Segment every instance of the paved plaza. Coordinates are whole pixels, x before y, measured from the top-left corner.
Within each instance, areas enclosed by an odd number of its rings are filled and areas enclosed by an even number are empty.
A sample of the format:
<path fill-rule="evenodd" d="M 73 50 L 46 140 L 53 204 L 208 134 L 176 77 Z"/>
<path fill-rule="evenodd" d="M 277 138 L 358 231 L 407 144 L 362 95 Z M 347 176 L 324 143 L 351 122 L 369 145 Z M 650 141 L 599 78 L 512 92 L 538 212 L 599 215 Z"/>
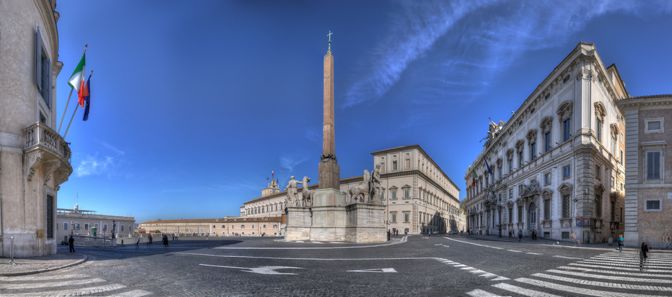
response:
<path fill-rule="evenodd" d="M 61 270 L 25 276 L 0 278 L 0 295 L 5 296 L 299 296 L 584 296 L 669 296 L 672 292 L 672 254 L 654 251 L 644 269 L 640 271 L 638 254 L 632 250 L 617 251 L 609 248 L 556 246 L 547 241 L 527 243 L 490 241 L 461 237 L 433 236 L 399 237 L 388 243 L 372 245 L 356 245 L 337 243 L 287 242 L 272 238 L 190 241 L 175 241 L 167 249 L 159 244 L 110 248 L 79 248 L 78 252 L 90 258 L 86 263 Z"/>

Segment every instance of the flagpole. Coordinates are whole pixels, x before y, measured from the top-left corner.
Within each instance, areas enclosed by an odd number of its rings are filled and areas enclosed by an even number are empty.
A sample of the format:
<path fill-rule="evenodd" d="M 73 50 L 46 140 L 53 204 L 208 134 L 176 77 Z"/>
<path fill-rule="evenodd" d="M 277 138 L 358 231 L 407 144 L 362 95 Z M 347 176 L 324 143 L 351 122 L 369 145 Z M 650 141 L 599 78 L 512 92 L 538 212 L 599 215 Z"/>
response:
<path fill-rule="evenodd" d="M 59 134 L 63 123 L 63 120 L 66 114 L 69 104 L 70 99 L 72 95 L 74 89 L 72 87 L 69 93 L 68 98 L 66 101 L 66 105 L 62 115 L 60 119 L 59 125 L 57 131 Z"/>
<path fill-rule="evenodd" d="M 65 108 L 61 117 L 57 131 L 59 134 L 63 123 L 63 119 L 64 119 L 69 106 L 69 101 L 70 101 L 73 90 L 72 85 L 71 88 L 66 104 Z M 85 44 L 83 51 L 83 56 L 86 52 L 88 47 L 88 44 Z"/>
<path fill-rule="evenodd" d="M 73 121 L 79 106 L 79 104 L 76 104 L 75 107 L 74 111 L 64 133 L 63 138 L 66 139 L 69 129 Z M 91 70 L 89 77 L 89 78 L 92 76 L 93 70 Z"/>

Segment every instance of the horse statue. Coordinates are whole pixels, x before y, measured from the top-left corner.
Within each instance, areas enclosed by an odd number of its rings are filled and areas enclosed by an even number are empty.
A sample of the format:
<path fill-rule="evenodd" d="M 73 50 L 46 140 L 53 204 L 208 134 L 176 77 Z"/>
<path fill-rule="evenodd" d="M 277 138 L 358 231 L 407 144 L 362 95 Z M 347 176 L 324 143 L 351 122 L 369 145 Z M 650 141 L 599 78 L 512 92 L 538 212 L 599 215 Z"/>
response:
<path fill-rule="evenodd" d="M 365 169 L 363 172 L 363 181 L 358 185 L 348 190 L 348 193 L 351 201 L 356 202 L 365 202 L 368 197 L 370 196 L 371 192 L 371 177 L 369 171 Z"/>
<path fill-rule="evenodd" d="M 309 187 L 310 178 L 306 176 L 304 176 L 302 181 L 300 182 L 303 186 L 301 191 L 300 194 L 301 195 L 299 199 L 302 207 L 310 207 L 312 204 L 312 198 L 314 191 L 310 190 Z"/>

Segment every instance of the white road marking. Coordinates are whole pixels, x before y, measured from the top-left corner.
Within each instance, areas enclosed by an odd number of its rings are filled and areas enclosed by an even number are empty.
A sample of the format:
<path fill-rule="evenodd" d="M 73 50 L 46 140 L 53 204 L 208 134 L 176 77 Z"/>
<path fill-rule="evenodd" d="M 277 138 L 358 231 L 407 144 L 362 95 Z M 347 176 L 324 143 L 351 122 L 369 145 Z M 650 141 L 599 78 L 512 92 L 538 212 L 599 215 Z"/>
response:
<path fill-rule="evenodd" d="M 397 273 L 397 271 L 393 268 L 373 268 L 375 269 L 371 269 L 351 270 L 347 270 L 347 272 L 369 273 Z"/>
<path fill-rule="evenodd" d="M 574 259 L 583 260 L 583 258 L 575 257 L 566 256 L 558 255 L 554 255 L 553 257 L 557 258 L 570 259 Z"/>
<path fill-rule="evenodd" d="M 500 289 L 530 297 L 560 297 L 560 296 L 534 290 L 528 289 L 505 283 L 499 283 L 492 286 Z"/>
<path fill-rule="evenodd" d="M 643 285 L 634 285 L 618 283 L 614 283 L 594 281 L 590 281 L 579 279 L 558 276 L 556 275 L 550 275 L 542 273 L 536 273 L 531 275 L 532 276 L 571 283 L 592 286 L 603 287 L 615 289 L 627 289 L 638 290 L 657 291 L 661 292 L 666 291 L 672 291 L 672 287 L 653 286 Z"/>
<path fill-rule="evenodd" d="M 565 266 L 561 266 L 556 269 L 572 270 L 576 271 L 593 272 L 604 274 L 622 275 L 637 276 L 647 277 L 666 278 L 672 278 L 672 274 L 657 274 L 645 273 L 627 272 L 608 270 L 594 269 L 579 267 Z"/>
<path fill-rule="evenodd" d="M 494 294 L 483 290 L 477 289 L 467 292 L 467 295 L 474 297 L 505 297 L 505 296 L 499 295 Z M 508 296 L 506 296 L 506 297 L 510 297 Z"/>
<path fill-rule="evenodd" d="M 587 264 L 599 264 L 605 266 L 626 267 L 639 267 L 639 261 L 636 262 L 638 263 L 631 262 L 633 263 L 617 263 L 609 262 L 594 260 L 582 260 L 584 261 L 580 261 L 580 263 Z M 663 271 L 672 272 L 672 267 L 665 265 L 660 265 L 652 264 L 647 261 L 645 264 L 646 267 L 649 267 L 661 270 Z M 671 267 L 668 269 L 663 269 L 666 267 Z"/>
<path fill-rule="evenodd" d="M 199 264 L 200 266 L 213 267 L 223 268 L 238 269 L 244 272 L 269 275 L 298 275 L 295 273 L 281 272 L 275 271 L 281 269 L 304 269 L 299 267 L 285 266 L 271 266 L 251 267 L 247 267 L 225 266 L 219 265 L 203 264 Z"/>
<path fill-rule="evenodd" d="M 76 289 L 44 291 L 36 293 L 34 292 L 30 293 L 8 294 L 3 294 L 2 297 L 35 297 L 37 293 L 40 296 L 88 296 L 105 292 L 122 289 L 126 287 L 126 286 L 119 284 L 113 284 L 111 285 L 107 285 L 95 287 L 80 288 Z"/>
<path fill-rule="evenodd" d="M 112 295 L 107 295 L 107 297 L 140 297 L 150 295 L 153 293 L 148 291 L 142 290 L 131 290 L 133 291 L 129 291 L 121 293 L 116 293 Z"/>
<path fill-rule="evenodd" d="M 618 292 L 589 289 L 563 285 L 544 281 L 526 278 L 519 278 L 514 281 L 545 288 L 549 288 L 555 290 L 573 293 L 574 294 L 579 294 L 600 297 L 606 296 L 613 297 L 652 297 L 649 295 L 636 294 L 626 293 L 622 293 Z"/>
<path fill-rule="evenodd" d="M 597 257 L 593 257 L 589 259 L 596 260 L 614 262 L 631 262 L 636 261 L 638 264 L 639 260 L 639 257 L 633 258 L 635 257 L 629 258 L 611 258 Z M 672 261 L 664 261 L 652 259 L 648 258 L 650 259 L 647 259 L 647 263 L 653 263 L 663 265 L 672 265 Z"/>
<path fill-rule="evenodd" d="M 443 237 L 448 240 L 449 240 L 473 245 L 483 247 L 495 249 L 501 250 L 504 248 L 492 246 L 481 244 L 479 244 L 471 242 L 460 240 L 454 239 L 447 237 Z"/>
<path fill-rule="evenodd" d="M 46 282 L 38 283 L 29 283 L 13 284 L 15 283 L 7 284 L 0 284 L 0 289 L 9 289 L 14 290 L 25 289 L 48 288 L 54 287 L 71 286 L 79 286 L 97 283 L 105 282 L 105 280 L 98 278 L 94 278 L 90 279 L 77 280 L 63 281 Z"/>
<path fill-rule="evenodd" d="M 640 269 L 638 268 L 618 267 L 611 267 L 603 265 L 586 264 L 578 263 L 570 263 L 567 265 L 576 266 L 586 267 L 593 268 L 603 268 L 616 270 L 629 271 L 640 271 Z M 671 272 L 667 270 L 647 269 L 646 268 L 646 272 L 654 272 L 669 273 Z"/>
<path fill-rule="evenodd" d="M 491 280 L 494 281 L 502 281 L 509 280 L 509 278 L 501 276 L 498 277 Z"/>
<path fill-rule="evenodd" d="M 533 255 L 542 255 L 542 253 L 530 252 L 526 252 L 526 254 Z"/>
<path fill-rule="evenodd" d="M 516 253 L 520 253 L 523 251 L 509 249 L 507 251 Z"/>
<path fill-rule="evenodd" d="M 639 282 L 657 283 L 668 284 L 672 284 L 672 280 L 640 278 L 630 277 L 613 276 L 593 274 L 589 273 L 577 272 L 558 270 L 554 269 L 545 270 L 548 272 L 567 275 L 576 276 L 580 277 L 602 279 L 622 281 Z"/>
<path fill-rule="evenodd" d="M 449 245 L 439 244 L 435 244 L 435 246 L 442 246 L 447 248 L 451 247 Z"/>
<path fill-rule="evenodd" d="M 52 275 L 42 276 L 32 275 L 26 276 L 4 277 L 6 276 L 0 277 L 0 281 L 6 282 L 21 281 L 38 281 L 59 280 L 73 278 L 85 278 L 90 276 L 82 274 L 64 274 L 62 275 Z"/>

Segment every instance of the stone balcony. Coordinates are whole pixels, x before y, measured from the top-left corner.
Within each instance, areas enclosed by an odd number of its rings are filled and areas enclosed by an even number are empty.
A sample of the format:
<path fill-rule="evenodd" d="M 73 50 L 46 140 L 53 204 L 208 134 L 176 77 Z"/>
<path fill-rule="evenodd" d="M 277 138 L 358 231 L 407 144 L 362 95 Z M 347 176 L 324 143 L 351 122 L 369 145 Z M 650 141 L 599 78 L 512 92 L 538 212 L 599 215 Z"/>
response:
<path fill-rule="evenodd" d="M 31 181 L 36 171 L 41 168 L 44 172 L 44 183 L 47 183 L 52 177 L 56 188 L 65 181 L 73 171 L 70 163 L 71 151 L 67 142 L 55 131 L 50 128 L 46 125 L 38 122 L 24 129 L 25 144 L 24 149 L 24 163 L 26 167 L 26 180 Z"/>

